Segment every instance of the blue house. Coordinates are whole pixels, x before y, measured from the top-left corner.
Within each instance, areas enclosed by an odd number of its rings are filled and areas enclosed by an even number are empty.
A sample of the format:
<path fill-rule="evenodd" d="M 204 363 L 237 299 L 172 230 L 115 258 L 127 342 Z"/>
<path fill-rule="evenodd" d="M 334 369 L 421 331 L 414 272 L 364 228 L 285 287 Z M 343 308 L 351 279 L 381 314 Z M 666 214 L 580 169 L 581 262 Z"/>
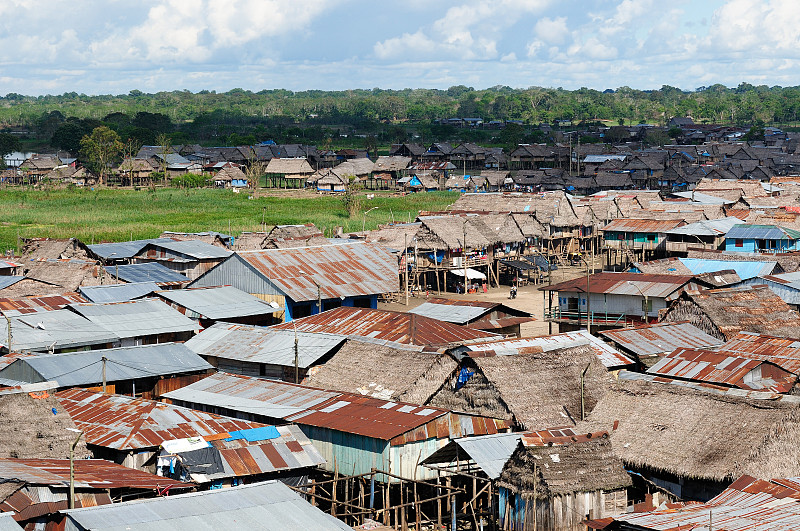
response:
<path fill-rule="evenodd" d="M 379 245 L 364 243 L 348 243 L 279 249 L 267 249 L 235 253 L 215 267 L 196 279 L 189 287 L 207 287 L 228 285 L 284 308 L 283 321 L 290 321 L 341 306 L 377 308 L 377 299 L 380 294 L 397 291 L 399 287 L 399 271 L 397 258 Z"/>
<path fill-rule="evenodd" d="M 725 244 L 725 251 L 756 253 L 757 252 L 772 253 L 798 250 L 798 242 L 800 238 L 800 231 L 772 225 L 740 224 L 730 229 L 726 235 Z"/>

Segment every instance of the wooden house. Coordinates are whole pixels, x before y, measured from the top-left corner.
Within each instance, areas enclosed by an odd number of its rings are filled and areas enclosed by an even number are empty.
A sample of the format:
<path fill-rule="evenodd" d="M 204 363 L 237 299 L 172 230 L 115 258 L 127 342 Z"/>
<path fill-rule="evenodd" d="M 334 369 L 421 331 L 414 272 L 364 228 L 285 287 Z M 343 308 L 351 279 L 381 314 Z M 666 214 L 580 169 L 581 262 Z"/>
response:
<path fill-rule="evenodd" d="M 455 299 L 432 298 L 408 312 L 465 326 L 498 334 L 520 336 L 520 328 L 522 324 L 535 320 L 530 313 L 518 310 L 501 303 Z"/>
<path fill-rule="evenodd" d="M 222 188 L 245 188 L 249 186 L 249 181 L 247 176 L 238 166 L 230 165 L 221 169 L 214 174 L 213 178 L 215 186 Z"/>
<path fill-rule="evenodd" d="M 282 309 L 276 304 L 270 304 L 256 297 L 231 286 L 219 286 L 215 287 L 156 291 L 155 296 L 165 302 L 174 309 L 198 323 L 200 327 L 206 328 L 218 322 L 245 324 L 260 326 L 268 326 L 280 322 L 272 315 Z"/>
<path fill-rule="evenodd" d="M 725 251 L 734 252 L 744 252 L 751 253 L 755 252 L 768 253 L 786 252 L 800 249 L 800 231 L 793 229 L 785 228 L 774 225 L 760 225 L 743 223 L 733 227 L 725 234 Z"/>
<path fill-rule="evenodd" d="M 412 162 L 412 158 L 407 156 L 380 156 L 375 161 L 372 174 L 370 178 L 366 183 L 366 187 L 373 190 L 378 189 L 382 190 L 395 189 L 399 180 L 405 175 L 407 169 Z"/>
<path fill-rule="evenodd" d="M 122 186 L 132 186 L 141 185 L 152 180 L 151 174 L 157 170 L 147 159 L 127 158 L 119 164 L 115 170 L 116 177 Z"/>
<path fill-rule="evenodd" d="M 602 228 L 604 249 L 641 251 L 643 255 L 647 252 L 651 255 L 666 250 L 667 232 L 687 224 L 679 219 L 664 220 L 656 219 L 640 219 L 620 218 L 612 221 Z"/>
<path fill-rule="evenodd" d="M 313 174 L 314 170 L 306 158 L 272 158 L 269 162 L 265 170 L 268 185 L 277 188 L 303 188 L 309 176 Z"/>
<path fill-rule="evenodd" d="M 548 432 L 523 434 L 518 446 L 504 467 L 499 479 L 499 517 L 501 527 L 510 531 L 584 531 L 586 517 L 599 519 L 623 513 L 627 508 L 627 489 L 632 482 L 620 459 L 614 455 L 608 432 L 600 431 L 568 437 L 554 437 Z"/>
<path fill-rule="evenodd" d="M 313 223 L 298 225 L 277 225 L 264 235 L 260 244 L 257 248 L 240 250 L 271 249 L 281 249 L 327 245 L 331 243 L 324 237 L 323 232 L 318 229 Z"/>

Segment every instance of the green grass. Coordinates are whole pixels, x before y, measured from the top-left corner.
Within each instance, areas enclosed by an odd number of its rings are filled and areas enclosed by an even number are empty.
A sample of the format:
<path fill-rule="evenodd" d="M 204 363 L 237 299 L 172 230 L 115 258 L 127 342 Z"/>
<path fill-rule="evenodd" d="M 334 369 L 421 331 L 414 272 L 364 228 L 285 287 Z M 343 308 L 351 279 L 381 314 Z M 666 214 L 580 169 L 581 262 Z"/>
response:
<path fill-rule="evenodd" d="M 348 218 L 341 198 L 332 196 L 290 197 L 263 197 L 250 200 L 246 192 L 235 194 L 228 190 L 197 189 L 193 190 L 162 189 L 141 191 L 110 189 L 68 189 L 42 190 L 6 188 L 0 191 L 0 250 L 16 248 L 18 237 L 46 237 L 59 238 L 76 237 L 88 244 L 104 241 L 120 241 L 155 237 L 165 230 L 192 232 L 211 230 L 238 235 L 243 231 L 262 230 L 262 220 L 268 226 L 279 224 L 295 224 L 313 222 L 329 236 L 337 225 L 344 227 L 345 232 L 361 230 L 364 214 Z M 373 199 L 363 198 L 363 211 L 378 207 L 365 216 L 367 229 L 376 227 L 378 223 L 414 220 L 419 210 L 442 210 L 457 198 L 458 193 L 446 192 L 424 193 L 399 196 L 378 192 Z"/>

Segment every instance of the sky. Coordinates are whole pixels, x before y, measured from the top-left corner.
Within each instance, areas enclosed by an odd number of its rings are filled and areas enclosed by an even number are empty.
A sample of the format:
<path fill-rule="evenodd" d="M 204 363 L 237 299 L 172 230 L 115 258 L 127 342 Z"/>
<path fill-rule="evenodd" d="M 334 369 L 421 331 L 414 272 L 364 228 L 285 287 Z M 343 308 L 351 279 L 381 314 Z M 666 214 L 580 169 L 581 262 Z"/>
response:
<path fill-rule="evenodd" d="M 461 84 L 480 89 L 497 85 L 603 89 L 627 86 L 638 89 L 656 89 L 666 84 L 688 90 L 719 83 L 732 87 L 742 83 L 788 86 L 800 85 L 800 0 L 197 0 L 0 0 L 0 94 L 123 94 L 131 91 L 214 90 L 222 92 L 235 88 L 307 90 L 444 88 Z"/>

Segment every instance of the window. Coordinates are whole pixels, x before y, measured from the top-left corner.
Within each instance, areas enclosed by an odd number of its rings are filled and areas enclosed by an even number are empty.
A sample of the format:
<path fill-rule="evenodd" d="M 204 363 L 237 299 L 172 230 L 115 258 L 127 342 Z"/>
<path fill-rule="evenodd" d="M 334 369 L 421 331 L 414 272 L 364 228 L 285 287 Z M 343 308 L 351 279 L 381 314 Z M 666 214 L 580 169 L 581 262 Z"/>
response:
<path fill-rule="evenodd" d="M 735 247 L 741 248 L 742 246 L 743 248 L 743 239 L 735 239 Z"/>

